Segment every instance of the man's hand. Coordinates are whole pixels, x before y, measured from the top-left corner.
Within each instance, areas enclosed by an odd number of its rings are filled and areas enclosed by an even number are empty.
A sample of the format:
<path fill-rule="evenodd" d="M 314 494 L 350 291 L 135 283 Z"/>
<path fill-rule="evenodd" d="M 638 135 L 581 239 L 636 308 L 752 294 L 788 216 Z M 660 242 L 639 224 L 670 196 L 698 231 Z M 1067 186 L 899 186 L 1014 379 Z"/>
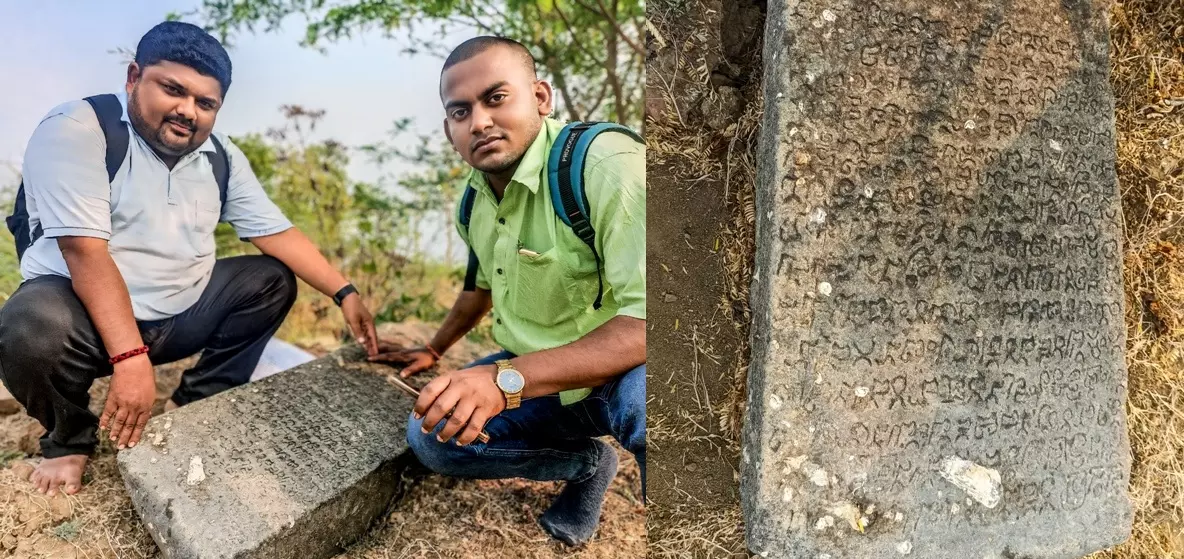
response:
<path fill-rule="evenodd" d="M 115 441 L 119 450 L 138 444 L 144 428 L 151 415 L 151 408 L 155 399 L 155 379 L 152 365 L 147 355 L 138 355 L 120 362 L 115 365 L 105 406 L 100 417 L 100 430 L 110 429 L 110 440 Z"/>
<path fill-rule="evenodd" d="M 364 346 L 368 354 L 372 359 L 378 352 L 378 341 L 373 318 L 357 293 L 350 293 L 342 302 L 341 309 L 348 325 L 358 342 Z"/>
<path fill-rule="evenodd" d="M 423 417 L 422 428 L 425 434 L 432 432 L 451 410 L 452 414 L 437 436 L 438 441 L 445 442 L 455 436 L 457 445 L 464 446 L 475 440 L 488 420 L 504 410 L 506 404 L 504 395 L 495 382 L 497 367 L 493 365 L 484 365 L 446 373 L 428 383 L 420 393 L 414 407 L 416 418 Z"/>
<path fill-rule="evenodd" d="M 401 378 L 406 378 L 435 366 L 437 361 L 434 355 L 425 347 L 405 348 L 399 344 L 380 340 L 378 344 L 378 354 L 371 356 L 368 361 L 388 364 L 393 366 L 401 365 L 405 366 L 400 372 Z"/>

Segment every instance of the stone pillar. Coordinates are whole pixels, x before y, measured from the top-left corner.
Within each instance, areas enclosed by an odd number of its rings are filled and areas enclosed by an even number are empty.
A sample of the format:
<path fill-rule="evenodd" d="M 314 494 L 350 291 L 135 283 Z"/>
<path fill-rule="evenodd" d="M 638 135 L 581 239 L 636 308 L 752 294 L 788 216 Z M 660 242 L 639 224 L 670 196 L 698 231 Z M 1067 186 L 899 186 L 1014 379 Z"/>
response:
<path fill-rule="evenodd" d="M 1116 180 L 1113 100 L 1110 86 L 1106 2 L 1100 1 L 770 0 L 765 48 L 765 108 L 757 192 L 758 242 L 753 290 L 753 356 L 742 462 L 742 490 L 749 547 L 762 556 L 847 559 L 903 556 L 929 558 L 1078 557 L 1128 538 L 1133 514 L 1127 493 L 1130 462 L 1124 407 L 1126 395 L 1119 193 Z"/>

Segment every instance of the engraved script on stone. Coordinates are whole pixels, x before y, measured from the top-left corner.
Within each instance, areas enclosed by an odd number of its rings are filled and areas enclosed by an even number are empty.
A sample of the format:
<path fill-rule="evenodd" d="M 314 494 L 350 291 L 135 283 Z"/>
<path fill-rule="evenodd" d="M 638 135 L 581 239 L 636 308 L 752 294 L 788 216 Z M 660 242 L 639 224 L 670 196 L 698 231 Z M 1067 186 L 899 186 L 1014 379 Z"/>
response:
<path fill-rule="evenodd" d="M 1070 558 L 1121 543 L 1130 533 L 1132 514 L 1127 488 L 1131 461 L 1123 406 L 1126 398 L 1119 200 L 1115 171 L 1114 115 L 1109 73 L 1106 3 L 1101 1 L 770 0 L 764 61 L 766 102 L 757 193 L 758 243 L 753 288 L 753 354 L 742 464 L 742 490 L 749 548 L 763 557 L 842 558 Z"/>
<path fill-rule="evenodd" d="M 398 487 L 398 475 L 410 460 L 404 432 L 413 402 L 378 374 L 349 363 L 363 358 L 360 348 L 349 349 L 194 403 L 150 420 L 141 445 L 118 454 L 119 467 L 138 513 L 167 558 L 320 558 L 333 556 L 366 531 L 372 521 L 385 510 Z"/>

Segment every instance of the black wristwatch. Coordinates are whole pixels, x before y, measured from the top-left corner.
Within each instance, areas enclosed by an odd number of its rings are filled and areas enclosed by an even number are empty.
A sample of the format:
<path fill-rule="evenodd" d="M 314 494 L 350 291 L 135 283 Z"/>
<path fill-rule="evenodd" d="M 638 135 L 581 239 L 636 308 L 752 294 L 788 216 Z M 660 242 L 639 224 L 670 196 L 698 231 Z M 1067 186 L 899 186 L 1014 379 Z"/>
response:
<path fill-rule="evenodd" d="M 347 296 L 352 293 L 357 293 L 357 289 L 352 284 L 348 284 L 339 290 L 333 297 L 334 302 L 340 307 Z"/>

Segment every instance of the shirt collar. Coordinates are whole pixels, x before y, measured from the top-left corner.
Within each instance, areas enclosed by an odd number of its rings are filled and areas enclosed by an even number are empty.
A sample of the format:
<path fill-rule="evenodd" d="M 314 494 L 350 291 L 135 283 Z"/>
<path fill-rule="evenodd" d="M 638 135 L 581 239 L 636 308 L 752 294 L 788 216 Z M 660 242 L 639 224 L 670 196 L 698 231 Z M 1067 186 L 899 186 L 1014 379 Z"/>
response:
<path fill-rule="evenodd" d="M 128 123 L 130 130 L 135 134 L 139 135 L 134 126 L 131 125 L 128 113 L 128 101 L 126 91 L 122 91 L 116 94 L 122 107 L 121 121 Z M 213 142 L 213 133 L 196 149 L 200 152 L 216 152 L 216 148 Z"/>
<path fill-rule="evenodd" d="M 523 156 L 515 173 L 511 179 L 511 183 L 517 183 L 527 188 L 532 194 L 536 194 L 540 185 L 542 174 L 553 142 L 558 130 L 562 129 L 562 123 L 550 118 L 546 118 L 538 134 Z M 473 185 L 489 188 L 487 179 L 482 172 L 473 168 L 470 175 Z"/>

